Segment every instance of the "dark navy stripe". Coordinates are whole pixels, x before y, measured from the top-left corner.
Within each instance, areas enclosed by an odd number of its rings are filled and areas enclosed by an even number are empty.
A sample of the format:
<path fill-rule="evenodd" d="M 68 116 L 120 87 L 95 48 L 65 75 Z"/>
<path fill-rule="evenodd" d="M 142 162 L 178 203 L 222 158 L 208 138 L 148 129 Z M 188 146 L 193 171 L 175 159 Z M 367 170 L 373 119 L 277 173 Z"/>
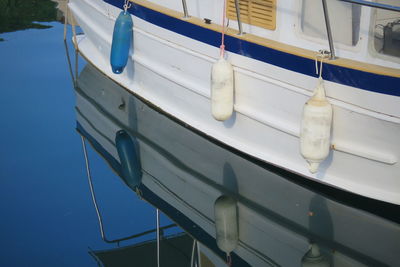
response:
<path fill-rule="evenodd" d="M 299 56 L 273 49 L 234 37 L 226 35 L 225 40 L 226 50 L 241 55 L 251 58 L 286 69 L 310 76 L 316 77 L 315 70 L 315 63 L 313 59 L 304 58 Z M 348 68 L 325 63 L 324 65 L 323 78 L 326 80 L 370 91 L 389 95 L 400 96 L 400 78 L 377 74 Z M 134 3 L 128 11 L 133 15 L 153 24 L 196 40 L 216 47 L 220 47 L 220 33 L 164 14 Z M 122 7 L 124 1 L 120 0 L 103 0 L 106 2 L 120 8 Z"/>
<path fill-rule="evenodd" d="M 221 258 L 225 258 L 226 257 L 225 253 L 218 248 L 215 238 L 210 235 L 198 225 L 174 207 L 172 206 L 154 193 L 143 184 L 139 186 L 142 193 L 142 197 L 148 202 L 159 209 L 181 227 L 186 232 L 190 234 L 195 239 L 204 244 L 211 250 Z M 99 142 L 85 130 L 79 122 L 77 122 L 76 128 L 79 133 L 90 142 L 93 147 L 108 163 L 120 177 L 122 177 L 121 164 L 106 150 L 102 146 Z M 243 267 L 251 266 L 247 262 L 237 255 L 237 254 L 233 252 L 231 253 L 232 259 L 232 266 Z"/>

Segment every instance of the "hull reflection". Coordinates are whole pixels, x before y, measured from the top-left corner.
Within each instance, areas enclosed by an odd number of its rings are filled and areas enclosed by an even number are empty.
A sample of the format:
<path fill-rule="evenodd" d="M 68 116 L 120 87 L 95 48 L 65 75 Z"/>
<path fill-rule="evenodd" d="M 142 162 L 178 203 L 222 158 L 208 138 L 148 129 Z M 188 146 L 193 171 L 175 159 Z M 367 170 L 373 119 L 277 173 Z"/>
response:
<path fill-rule="evenodd" d="M 225 253 L 218 248 L 216 241 L 216 233 L 214 211 L 214 203 L 222 195 L 230 196 L 237 201 L 239 240 L 237 247 L 232 254 L 232 266 L 300 266 L 312 244 L 317 245 L 326 259 L 334 266 L 393 266 L 400 261 L 400 248 L 398 244 L 400 237 L 400 228 L 395 219 L 390 220 L 361 209 L 354 208 L 325 195 L 333 192 L 318 192 L 311 183 L 306 187 L 294 182 L 297 178 L 277 168 L 251 160 L 218 145 L 216 141 L 196 133 L 181 123 L 161 113 L 104 76 L 91 65 L 87 65 L 78 79 L 76 91 L 77 101 L 77 129 L 105 159 L 121 177 L 121 166 L 115 142 L 115 134 L 122 128 L 138 141 L 143 177 L 139 188 L 144 199 L 162 211 L 192 236 L 201 243 L 202 250 L 218 267 L 225 259 Z M 367 199 L 360 199 L 368 205 L 373 202 Z M 342 199 L 352 199 L 353 195 L 346 195 Z M 389 212 L 393 212 L 393 207 L 386 206 Z M 372 204 L 382 207 L 377 201 Z"/>

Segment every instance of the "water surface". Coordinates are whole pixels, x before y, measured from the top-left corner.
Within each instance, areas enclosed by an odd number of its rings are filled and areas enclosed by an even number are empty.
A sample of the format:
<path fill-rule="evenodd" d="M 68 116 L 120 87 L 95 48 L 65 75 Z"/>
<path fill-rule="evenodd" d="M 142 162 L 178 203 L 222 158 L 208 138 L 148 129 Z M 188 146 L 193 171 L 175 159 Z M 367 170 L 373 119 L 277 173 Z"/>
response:
<path fill-rule="evenodd" d="M 80 137 L 76 130 L 75 97 L 71 78 L 69 74 L 67 60 L 63 38 L 63 25 L 58 22 L 42 23 L 47 29 L 43 30 L 33 29 L 0 34 L 5 41 L 0 42 L 0 70 L 1 84 L 0 111 L 1 124 L 0 183 L 0 209 L 1 213 L 0 232 L 1 239 L 0 266 L 99 266 L 88 252 L 95 249 L 117 248 L 117 244 L 107 244 L 101 240 L 97 218 L 90 195 Z M 99 155 L 88 145 L 91 168 L 99 203 L 103 216 L 106 232 L 110 239 L 124 237 L 155 228 L 155 208 L 139 200 L 135 194 L 125 186 Z M 162 216 L 161 225 L 170 224 L 169 220 Z M 86 64 L 80 57 L 79 70 Z M 69 41 L 70 53 L 72 47 Z"/>

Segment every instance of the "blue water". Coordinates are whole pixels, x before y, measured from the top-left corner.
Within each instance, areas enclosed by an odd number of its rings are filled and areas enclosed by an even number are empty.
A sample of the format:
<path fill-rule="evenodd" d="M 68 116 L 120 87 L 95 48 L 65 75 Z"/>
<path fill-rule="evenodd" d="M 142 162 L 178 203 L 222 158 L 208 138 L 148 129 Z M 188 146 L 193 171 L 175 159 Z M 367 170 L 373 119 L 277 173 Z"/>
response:
<path fill-rule="evenodd" d="M 116 248 L 118 244 L 106 244 L 101 238 L 96 214 L 90 195 L 80 136 L 76 131 L 75 98 L 72 82 L 68 69 L 67 59 L 63 39 L 63 25 L 57 22 L 47 24 L 53 27 L 45 30 L 25 30 L 0 35 L 6 40 L 0 43 L 0 79 L 1 83 L 0 114 L 1 127 L 0 142 L 0 266 L 98 266 L 96 261 L 88 254 L 90 250 Z M 95 190 L 103 217 L 106 234 L 109 239 L 116 239 L 155 228 L 155 208 L 139 199 L 113 172 L 106 163 L 91 147 L 87 146 Z M 161 225 L 172 223 L 166 217 L 161 216 Z M 155 238 L 155 233 L 134 241 Z M 79 70 L 87 63 L 79 58 Z M 122 246 L 130 243 L 127 241 L 120 244 Z M 68 42 L 72 54 L 72 44 Z"/>

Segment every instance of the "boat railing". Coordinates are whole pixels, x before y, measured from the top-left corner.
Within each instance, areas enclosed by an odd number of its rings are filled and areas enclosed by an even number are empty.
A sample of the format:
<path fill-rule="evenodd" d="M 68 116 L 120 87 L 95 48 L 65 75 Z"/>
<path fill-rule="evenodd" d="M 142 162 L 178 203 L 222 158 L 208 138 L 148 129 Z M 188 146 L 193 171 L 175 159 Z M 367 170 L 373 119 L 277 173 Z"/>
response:
<path fill-rule="evenodd" d="M 174 223 L 162 227 L 158 226 L 158 228 L 153 229 L 149 230 L 136 234 L 135 234 L 125 237 L 113 240 L 109 240 L 105 238 L 103 238 L 103 242 L 104 241 L 107 243 L 118 243 L 120 242 L 138 238 L 149 234 L 156 233 L 158 237 L 159 238 L 163 236 L 163 234 L 164 230 L 175 227 L 178 227 L 178 225 Z"/>
<path fill-rule="evenodd" d="M 322 0 L 322 3 L 326 27 L 327 35 L 329 46 L 330 59 L 332 60 L 336 58 L 335 54 L 335 50 L 333 40 L 331 27 L 329 17 L 327 2 L 326 0 Z M 389 10 L 391 11 L 400 12 L 400 6 L 396 6 L 380 3 L 363 0 L 339 0 L 339 1 L 365 6 L 381 9 Z M 235 6 L 236 14 L 238 25 L 238 31 L 239 29 L 238 35 L 242 35 L 244 34 L 241 21 L 240 14 L 240 9 L 239 0 L 235 0 Z M 184 16 L 184 18 L 189 18 L 186 0 L 182 0 L 182 5 Z"/>
<path fill-rule="evenodd" d="M 327 31 L 327 35 L 329 44 L 330 52 L 330 59 L 332 60 L 336 58 L 335 56 L 335 52 L 334 47 L 332 34 L 331 30 L 329 17 L 328 12 L 329 14 L 327 5 L 326 0 L 322 0 L 322 4 L 323 8 L 325 22 Z"/>
<path fill-rule="evenodd" d="M 389 10 L 391 11 L 400 12 L 400 6 L 396 6 L 385 4 L 363 0 L 339 0 L 339 1 L 365 6 L 381 9 Z M 332 33 L 330 25 L 329 18 L 328 10 L 326 0 L 322 0 L 323 9 L 325 22 L 327 30 L 327 34 L 330 51 L 330 58 L 331 60 L 336 58 L 335 53 L 333 41 Z"/>
<path fill-rule="evenodd" d="M 382 9 L 398 12 L 400 12 L 400 6 L 396 6 L 380 3 L 367 1 L 365 0 L 339 0 L 341 1 L 359 5 L 372 7 Z"/>
<path fill-rule="evenodd" d="M 242 27 L 242 23 L 240 17 L 240 11 L 239 0 L 235 0 L 235 7 L 238 24 L 238 27 L 239 31 L 238 35 L 240 35 L 244 34 Z M 183 19 L 184 18 L 189 18 L 188 10 L 186 0 L 182 0 L 182 7 L 184 15 Z"/>
<path fill-rule="evenodd" d="M 159 244 L 159 239 L 163 234 L 163 230 L 165 230 L 173 227 L 177 227 L 178 225 L 174 223 L 161 227 L 159 223 L 159 211 L 157 208 L 157 228 L 153 229 L 136 234 L 131 235 L 126 237 L 115 239 L 108 239 L 106 236 L 103 223 L 102 217 L 99 209 L 97 200 L 92 180 L 88 154 L 86 148 L 85 136 L 81 135 L 82 146 L 84 155 L 85 163 L 86 170 L 89 187 L 93 203 L 96 211 L 102 240 L 107 243 L 115 243 L 119 244 L 120 242 L 135 239 L 140 237 L 146 235 L 156 232 L 157 234 L 157 244 Z M 159 250 L 156 251 L 159 252 Z"/>
<path fill-rule="evenodd" d="M 189 18 L 188 10 L 186 0 L 182 0 L 182 5 L 184 16 L 183 18 Z"/>
<path fill-rule="evenodd" d="M 236 14 L 238 25 L 239 32 L 238 35 L 243 35 L 242 22 L 241 23 L 240 13 L 240 9 L 239 0 L 235 0 L 235 6 Z"/>

